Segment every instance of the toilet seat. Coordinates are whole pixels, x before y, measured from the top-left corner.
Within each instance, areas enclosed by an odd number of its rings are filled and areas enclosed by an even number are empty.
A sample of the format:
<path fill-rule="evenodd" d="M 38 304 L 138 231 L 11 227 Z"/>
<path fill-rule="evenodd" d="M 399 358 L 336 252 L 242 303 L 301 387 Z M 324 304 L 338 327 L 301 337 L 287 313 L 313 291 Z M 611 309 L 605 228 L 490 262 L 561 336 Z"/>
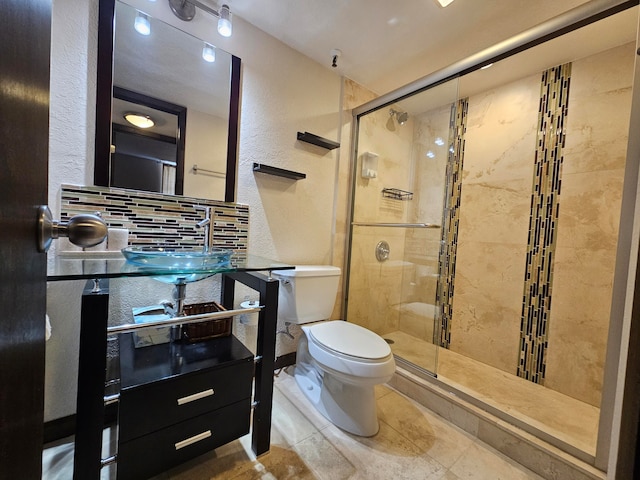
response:
<path fill-rule="evenodd" d="M 391 354 L 391 350 L 388 344 L 379 336 L 373 332 L 358 325 L 338 320 L 320 323 L 314 326 L 309 329 L 310 336 L 317 345 L 330 351 L 349 357 L 354 357 L 362 361 L 378 361 L 386 358 Z"/>
<path fill-rule="evenodd" d="M 374 333 L 356 325 L 341 321 L 334 321 L 310 326 L 301 326 L 306 335 L 309 354 L 323 369 L 346 376 L 341 378 L 345 381 L 357 383 L 372 381 L 379 383 L 386 382 L 395 371 L 395 363 L 390 348 L 383 339 Z M 369 343 L 374 346 L 370 349 L 365 345 L 347 344 L 345 332 L 353 333 L 356 339 L 360 339 L 362 343 Z M 376 358 L 365 358 L 341 352 L 337 349 L 345 350 L 358 353 L 362 355 L 366 353 Z M 340 342 L 335 339 L 343 334 L 346 341 Z M 329 346 L 317 340 L 317 336 L 326 340 Z M 313 332 L 320 327 L 320 332 Z M 383 352 L 388 352 L 384 356 Z"/>

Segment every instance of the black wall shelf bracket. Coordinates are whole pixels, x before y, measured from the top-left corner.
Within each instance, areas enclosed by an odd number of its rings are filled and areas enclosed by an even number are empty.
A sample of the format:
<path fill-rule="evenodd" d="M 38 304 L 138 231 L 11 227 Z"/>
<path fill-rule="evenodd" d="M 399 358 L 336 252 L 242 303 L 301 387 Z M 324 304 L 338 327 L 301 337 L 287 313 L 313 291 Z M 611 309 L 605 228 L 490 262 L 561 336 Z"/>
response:
<path fill-rule="evenodd" d="M 331 150 L 340 147 L 340 144 L 331 140 L 318 136 L 308 132 L 297 132 L 297 139 L 304 142 L 308 143 L 325 148 Z"/>
<path fill-rule="evenodd" d="M 253 172 L 263 173 L 295 180 L 298 180 L 306 178 L 306 174 L 288 170 L 270 166 L 258 163 L 253 163 Z"/>

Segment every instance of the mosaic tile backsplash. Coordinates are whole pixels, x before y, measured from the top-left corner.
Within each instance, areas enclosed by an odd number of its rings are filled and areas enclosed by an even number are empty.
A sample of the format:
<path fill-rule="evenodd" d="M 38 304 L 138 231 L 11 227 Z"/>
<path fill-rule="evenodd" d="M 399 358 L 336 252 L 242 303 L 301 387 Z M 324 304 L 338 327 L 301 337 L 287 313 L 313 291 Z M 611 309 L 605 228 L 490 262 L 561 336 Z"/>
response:
<path fill-rule="evenodd" d="M 204 245 L 204 229 L 196 228 L 196 223 L 204 219 L 204 212 L 196 207 L 212 207 L 213 225 L 213 239 L 215 247 L 230 249 L 237 253 L 247 253 L 249 221 L 249 207 L 245 205 L 202 199 L 145 192 L 125 189 L 65 185 L 61 186 L 61 217 L 64 222 L 75 214 L 100 212 L 108 226 L 114 228 L 127 228 L 129 232 L 129 244 L 141 246 L 163 245 L 181 248 L 198 247 Z"/>

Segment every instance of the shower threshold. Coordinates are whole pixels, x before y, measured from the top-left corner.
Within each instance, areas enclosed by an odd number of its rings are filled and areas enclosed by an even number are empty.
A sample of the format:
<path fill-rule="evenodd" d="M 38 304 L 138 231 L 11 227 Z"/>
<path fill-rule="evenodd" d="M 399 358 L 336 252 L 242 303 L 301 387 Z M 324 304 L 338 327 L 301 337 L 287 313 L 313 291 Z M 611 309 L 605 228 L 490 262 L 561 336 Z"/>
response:
<path fill-rule="evenodd" d="M 401 332 L 396 332 L 384 336 L 393 340 L 392 350 L 398 361 L 399 366 L 426 384 L 437 386 L 452 395 L 532 435 L 589 464 L 594 464 L 599 416 L 598 408 L 451 351 L 443 348 L 438 349 L 438 360 L 437 377 L 426 370 L 424 363 L 415 352 L 434 350 L 434 345 Z M 416 343 L 424 344 L 419 349 Z M 429 358 L 435 355 L 430 351 Z"/>

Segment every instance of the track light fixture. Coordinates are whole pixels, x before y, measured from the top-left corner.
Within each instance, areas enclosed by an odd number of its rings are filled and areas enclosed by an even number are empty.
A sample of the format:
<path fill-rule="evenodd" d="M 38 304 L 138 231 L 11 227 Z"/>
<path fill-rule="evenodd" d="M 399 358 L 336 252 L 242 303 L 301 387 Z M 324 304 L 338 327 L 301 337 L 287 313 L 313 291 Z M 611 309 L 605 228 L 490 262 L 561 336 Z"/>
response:
<path fill-rule="evenodd" d="M 224 4 L 217 11 L 201 2 L 198 0 L 168 0 L 172 12 L 180 19 L 184 21 L 191 21 L 194 17 L 196 13 L 196 7 L 218 18 L 217 30 L 219 34 L 225 37 L 230 37 L 232 34 L 232 16 L 228 5 Z"/>

